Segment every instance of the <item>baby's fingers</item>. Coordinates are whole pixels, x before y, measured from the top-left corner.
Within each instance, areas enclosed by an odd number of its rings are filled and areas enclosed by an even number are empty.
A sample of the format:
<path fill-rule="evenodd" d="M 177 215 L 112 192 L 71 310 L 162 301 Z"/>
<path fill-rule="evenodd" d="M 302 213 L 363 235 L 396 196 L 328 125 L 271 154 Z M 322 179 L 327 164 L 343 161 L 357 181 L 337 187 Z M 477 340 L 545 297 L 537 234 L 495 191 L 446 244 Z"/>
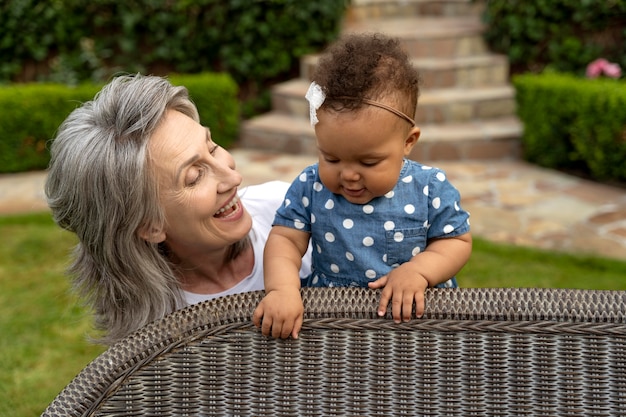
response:
<path fill-rule="evenodd" d="M 277 338 L 286 339 L 290 337 L 288 336 L 293 336 L 294 339 L 297 339 L 299 331 L 301 327 L 302 319 L 296 320 L 297 321 L 290 320 L 274 321 L 272 325 L 272 329 L 271 333 L 273 338 Z"/>
<path fill-rule="evenodd" d="M 258 328 L 260 328 L 264 313 L 263 314 L 264 309 L 263 311 L 262 301 L 256 308 L 253 313 L 252 318 L 253 324 Z"/>
<path fill-rule="evenodd" d="M 406 322 L 410 321 L 413 310 L 413 304 L 418 296 L 417 292 L 415 295 L 415 299 L 413 294 L 409 292 L 405 292 L 402 297 L 402 310 L 401 314 L 402 318 L 402 321 Z"/>
<path fill-rule="evenodd" d="M 282 338 L 284 339 L 288 337 L 291 331 L 291 327 L 289 327 L 283 320 L 282 322 L 274 321 L 272 324 L 271 334 L 273 338 Z"/>
<path fill-rule="evenodd" d="M 303 316 L 299 316 L 294 325 L 292 330 L 291 335 L 293 338 L 294 339 L 298 339 L 299 333 L 302 327 L 303 321 Z"/>
<path fill-rule="evenodd" d="M 261 326 L 261 330 L 263 335 L 266 336 L 270 336 L 272 333 L 274 328 L 273 324 L 273 320 L 271 316 L 265 315 L 262 319 Z"/>
<path fill-rule="evenodd" d="M 392 294 L 392 290 L 388 287 L 384 287 L 384 288 L 381 293 L 381 296 L 379 304 L 377 311 L 378 316 L 383 317 L 385 316 L 387 309 L 387 307 L 391 299 Z"/>
<path fill-rule="evenodd" d="M 372 289 L 376 289 L 384 287 L 387 284 L 388 276 L 386 275 L 372 282 L 370 282 L 368 283 L 368 287 Z"/>
<path fill-rule="evenodd" d="M 395 323 L 400 323 L 404 318 L 405 313 L 407 309 L 407 304 L 411 306 L 409 310 L 408 317 L 405 321 L 409 319 L 411 314 L 413 298 L 410 299 L 410 303 L 406 303 L 405 297 L 403 297 L 401 293 L 397 292 L 393 294 L 391 302 L 392 308 L 392 316 Z"/>
<path fill-rule="evenodd" d="M 417 292 L 414 297 L 415 303 L 415 309 L 416 317 L 419 318 L 423 317 L 424 311 L 425 313 L 425 301 L 424 292 Z"/>

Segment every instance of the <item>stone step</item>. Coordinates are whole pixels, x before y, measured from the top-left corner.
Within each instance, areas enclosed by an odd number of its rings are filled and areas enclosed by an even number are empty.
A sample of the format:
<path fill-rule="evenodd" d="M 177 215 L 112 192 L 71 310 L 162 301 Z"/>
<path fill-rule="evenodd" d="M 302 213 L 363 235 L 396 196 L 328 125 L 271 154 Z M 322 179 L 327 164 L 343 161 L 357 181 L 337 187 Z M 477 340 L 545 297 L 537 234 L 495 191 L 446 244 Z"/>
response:
<path fill-rule="evenodd" d="M 359 21 L 378 18 L 401 17 L 409 15 L 430 16 L 457 16 L 480 15 L 484 9 L 484 1 L 476 0 L 405 0 L 401 1 L 395 0 L 352 0 L 346 14 L 346 20 L 351 21 Z"/>
<path fill-rule="evenodd" d="M 305 97 L 306 93 L 311 81 L 301 78 L 296 78 L 273 86 L 271 90 L 271 102 L 273 111 L 288 115 L 292 115 L 305 118 L 309 116 L 309 105 Z"/>
<path fill-rule="evenodd" d="M 484 54 L 472 56 L 437 58 L 412 58 L 412 64 L 418 69 L 422 81 L 421 90 L 427 89 L 457 87 L 469 88 L 487 86 L 501 86 L 509 83 L 509 65 L 507 56 L 496 54 Z M 300 77 L 310 81 L 321 54 L 317 54 L 309 54 L 300 59 Z"/>
<path fill-rule="evenodd" d="M 515 90 L 508 82 L 509 72 L 507 57 L 490 53 L 483 38 L 484 24 L 480 21 L 485 0 L 352 0 L 342 27 L 342 32 L 381 32 L 400 40 L 422 77 L 422 84 L 416 120 L 422 131 L 422 137 L 410 156 L 419 161 L 438 160 L 506 160 L 520 158 L 520 140 L 523 128 L 516 116 Z M 276 85 L 272 90 L 273 112 L 242 122 L 239 144 L 245 147 L 312 155 L 316 154 L 314 129 L 309 124 L 309 107 L 304 97 L 319 55 L 310 55 L 301 59 L 299 78 Z"/>
<path fill-rule="evenodd" d="M 385 19 L 372 19 L 360 22 L 355 22 L 343 28 L 343 33 L 380 32 L 392 37 L 398 37 L 409 55 L 415 58 L 437 58 L 470 57 L 490 54 L 483 37 L 484 26 L 479 16 L 449 17 L 435 17 L 429 18 L 409 16 L 401 18 Z"/>
<path fill-rule="evenodd" d="M 495 87 L 486 87 L 471 89 L 458 88 L 429 90 L 424 90 L 419 99 L 416 114 L 416 120 L 417 124 L 453 123 L 488 120 L 512 115 L 516 113 L 515 88 L 509 85 Z"/>
<path fill-rule="evenodd" d="M 469 88 L 506 85 L 509 81 L 509 65 L 507 56 L 494 54 L 487 54 L 473 56 L 445 58 L 417 58 L 412 60 L 413 64 L 419 71 L 422 81 L 421 89 L 425 91 L 440 88 L 448 88 L 452 87 Z"/>
<path fill-rule="evenodd" d="M 484 87 L 472 89 L 460 88 L 439 89 L 431 90 L 423 89 L 419 99 L 416 115 L 417 124 L 445 123 L 464 122 L 474 120 L 483 120 L 507 116 L 515 113 L 515 91 L 513 87 L 507 84 L 494 87 Z M 275 112 L 307 118 L 309 114 L 309 108 L 308 103 L 304 97 L 309 85 L 309 81 L 304 79 L 294 79 L 277 85 L 272 88 L 272 107 Z"/>
<path fill-rule="evenodd" d="M 308 118 L 301 117 L 283 113 L 284 112 L 272 111 L 242 122 L 240 128 L 239 139 L 237 145 L 247 149 L 259 149 L 271 151 L 277 151 L 294 154 L 315 155 L 316 153 L 315 134 Z"/>
<path fill-rule="evenodd" d="M 515 160 L 521 157 L 521 138 L 523 131 L 523 125 L 516 116 L 509 116 L 487 121 L 475 121 L 442 125 L 434 124 L 426 124 L 420 125 L 421 135 L 419 142 L 413 149 L 410 157 L 418 161 L 455 160 Z"/>
<path fill-rule="evenodd" d="M 519 141 L 522 131 L 522 125 L 516 117 L 505 117 L 488 121 L 459 123 L 443 125 L 420 125 L 422 135 L 410 158 L 422 161 L 429 160 L 467 160 L 514 159 L 520 156 Z M 278 151 L 295 154 L 316 155 L 316 150 L 314 130 L 307 117 L 292 116 L 274 111 L 243 122 L 238 146 L 248 149 L 260 149 Z"/>

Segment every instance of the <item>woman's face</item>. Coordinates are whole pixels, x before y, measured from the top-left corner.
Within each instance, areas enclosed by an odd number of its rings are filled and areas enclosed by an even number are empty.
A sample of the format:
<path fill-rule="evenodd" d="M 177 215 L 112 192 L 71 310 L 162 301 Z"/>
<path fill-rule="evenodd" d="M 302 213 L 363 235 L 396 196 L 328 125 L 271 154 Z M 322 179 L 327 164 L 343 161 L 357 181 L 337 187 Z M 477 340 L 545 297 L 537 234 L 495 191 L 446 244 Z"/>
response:
<path fill-rule="evenodd" d="M 237 187 L 242 183 L 242 177 L 235 169 L 235 163 L 231 155 L 213 142 L 209 129 L 196 122 L 191 118 L 177 111 L 170 110 L 151 138 L 149 146 L 150 159 L 158 180 L 160 200 L 165 212 L 166 220 L 165 228 L 155 241 L 165 241 L 169 248 L 180 257 L 186 257 L 222 249 L 240 240 L 247 235 L 252 225 L 252 220 L 238 198 Z"/>

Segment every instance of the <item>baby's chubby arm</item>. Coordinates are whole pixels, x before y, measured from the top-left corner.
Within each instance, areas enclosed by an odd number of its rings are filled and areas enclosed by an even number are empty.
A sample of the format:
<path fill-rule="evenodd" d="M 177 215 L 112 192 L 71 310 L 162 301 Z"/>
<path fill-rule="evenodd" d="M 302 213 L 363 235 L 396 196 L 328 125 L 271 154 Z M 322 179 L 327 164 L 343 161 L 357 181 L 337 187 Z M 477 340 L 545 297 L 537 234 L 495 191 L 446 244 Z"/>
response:
<path fill-rule="evenodd" d="M 415 302 L 416 316 L 421 317 L 424 312 L 424 290 L 428 287 L 435 286 L 449 279 L 459 272 L 469 259 L 472 248 L 472 238 L 469 232 L 458 236 L 449 238 L 441 238 L 433 240 L 429 243 L 424 251 L 416 255 L 412 259 L 393 270 L 387 275 L 369 284 L 369 288 L 383 288 L 377 314 L 384 317 L 388 303 L 392 302 L 392 316 L 395 322 L 409 321 L 412 313 L 413 302 Z"/>
<path fill-rule="evenodd" d="M 296 340 L 302 325 L 304 308 L 300 292 L 300 281 L 299 272 L 303 257 L 308 247 L 310 233 L 283 226 L 273 226 L 265 246 L 264 255 L 264 274 L 265 296 L 256 308 L 252 317 L 253 323 L 262 330 L 263 335 L 278 338 L 287 338 L 291 335 Z"/>

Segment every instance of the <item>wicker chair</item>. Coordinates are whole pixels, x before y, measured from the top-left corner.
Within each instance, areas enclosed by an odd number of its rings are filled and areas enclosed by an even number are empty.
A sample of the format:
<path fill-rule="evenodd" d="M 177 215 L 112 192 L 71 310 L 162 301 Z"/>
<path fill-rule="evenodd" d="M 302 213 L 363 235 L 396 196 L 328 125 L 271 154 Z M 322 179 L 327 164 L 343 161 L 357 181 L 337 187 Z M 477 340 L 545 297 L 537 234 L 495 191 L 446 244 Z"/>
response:
<path fill-rule="evenodd" d="M 304 289 L 305 321 L 299 340 L 279 340 L 263 337 L 249 319 L 263 292 L 255 292 L 226 297 L 183 309 L 134 333 L 96 358 L 65 388 L 42 414 L 46 416 L 447 416 L 626 416 L 626 291 L 605 291 L 546 289 L 427 289 L 425 317 L 401 324 L 375 316 L 379 293 L 365 289 L 336 288 L 332 289 Z"/>

